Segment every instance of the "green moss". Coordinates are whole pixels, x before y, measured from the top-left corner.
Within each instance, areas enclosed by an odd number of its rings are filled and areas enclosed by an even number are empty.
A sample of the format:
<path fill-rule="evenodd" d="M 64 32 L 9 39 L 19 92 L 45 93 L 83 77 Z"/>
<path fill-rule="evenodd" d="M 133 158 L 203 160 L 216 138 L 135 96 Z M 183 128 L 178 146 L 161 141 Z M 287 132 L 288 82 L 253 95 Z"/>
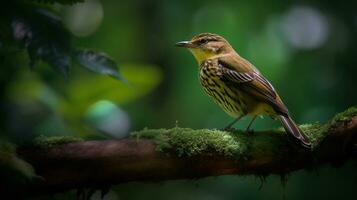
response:
<path fill-rule="evenodd" d="M 349 121 L 352 117 L 357 116 L 357 106 L 353 106 L 355 107 L 351 107 L 345 111 L 337 114 L 328 122 L 322 125 L 317 123 L 313 124 L 311 124 L 301 125 L 300 127 L 306 135 L 310 138 L 312 145 L 312 147 L 316 147 L 323 139 L 327 134 L 326 133 L 330 130 L 331 126 L 332 126 L 338 122 Z"/>
<path fill-rule="evenodd" d="M 326 125 L 322 125 L 318 123 L 313 123 L 315 124 L 306 124 L 298 126 L 301 128 L 301 129 L 310 140 L 311 142 L 312 148 L 316 147 L 317 145 L 326 135 L 327 130 Z"/>
<path fill-rule="evenodd" d="M 33 145 L 41 147 L 50 147 L 54 145 L 64 144 L 67 143 L 74 142 L 83 141 L 83 139 L 71 136 L 55 136 L 49 137 L 43 136 L 41 135 L 33 140 Z"/>
<path fill-rule="evenodd" d="M 196 130 L 185 128 L 176 127 L 171 129 L 145 129 L 132 133 L 132 137 L 140 139 L 153 139 L 157 144 L 157 150 L 164 152 L 175 152 L 180 156 L 192 156 L 204 153 L 208 153 L 214 151 L 226 156 L 232 156 L 236 158 L 241 158 L 258 155 L 263 157 L 267 154 L 266 149 L 278 151 L 268 151 L 274 155 L 279 153 L 280 149 L 275 147 L 282 145 L 285 145 L 287 141 L 285 135 L 285 131 L 281 128 L 275 130 L 271 130 L 256 132 L 252 135 L 239 131 L 226 132 L 226 131 L 204 129 Z M 329 122 L 322 125 L 317 123 L 301 125 L 300 127 L 309 138 L 311 141 L 313 149 L 319 144 L 327 134 L 331 126 L 337 122 L 349 120 L 353 116 L 357 115 L 357 107 L 352 107 L 347 110 L 338 114 Z"/>
<path fill-rule="evenodd" d="M 195 130 L 188 128 L 184 128 L 177 127 L 170 129 L 146 129 L 132 133 L 132 137 L 139 138 L 154 139 L 157 144 L 157 149 L 160 151 L 174 151 L 180 156 L 192 156 L 213 151 L 220 153 L 226 156 L 236 156 L 241 155 L 247 148 L 245 140 L 247 138 L 240 132 L 228 132 L 217 130 L 211 130 L 207 129 Z"/>
<path fill-rule="evenodd" d="M 194 156 L 203 153 L 217 152 L 223 156 L 232 157 L 236 159 L 244 159 L 249 156 L 266 155 L 266 149 L 277 149 L 278 152 L 280 149 L 273 146 L 284 144 L 286 142 L 285 133 L 282 129 L 256 132 L 252 134 L 236 130 L 230 131 L 230 132 L 218 130 L 203 129 L 195 130 L 188 128 L 175 127 L 171 129 L 144 129 L 140 131 L 134 132 L 130 135 L 134 138 L 141 139 L 154 139 L 157 145 L 157 150 L 164 152 L 175 152 L 179 156 Z"/>
<path fill-rule="evenodd" d="M 354 107 L 351 107 L 345 111 L 335 115 L 335 117 L 331 120 L 330 124 L 333 124 L 334 123 L 348 120 L 357 115 L 357 106 L 352 106 Z"/>
<path fill-rule="evenodd" d="M 157 150 L 164 152 L 176 152 L 180 156 L 194 156 L 202 153 L 217 152 L 224 156 L 227 156 L 237 158 L 243 158 L 251 156 L 259 156 L 266 155 L 268 149 L 272 150 L 276 149 L 278 152 L 268 151 L 273 154 L 278 154 L 280 149 L 275 147 L 286 144 L 285 131 L 281 128 L 275 130 L 261 131 L 251 134 L 236 130 L 231 132 L 217 130 L 203 129 L 195 130 L 188 128 L 175 127 L 171 129 L 145 129 L 132 133 L 131 137 L 139 139 L 154 139 L 157 145 Z M 326 131 L 321 131 L 321 125 L 318 124 L 302 125 L 301 127 L 311 140 L 314 146 L 316 144 L 323 138 Z"/>

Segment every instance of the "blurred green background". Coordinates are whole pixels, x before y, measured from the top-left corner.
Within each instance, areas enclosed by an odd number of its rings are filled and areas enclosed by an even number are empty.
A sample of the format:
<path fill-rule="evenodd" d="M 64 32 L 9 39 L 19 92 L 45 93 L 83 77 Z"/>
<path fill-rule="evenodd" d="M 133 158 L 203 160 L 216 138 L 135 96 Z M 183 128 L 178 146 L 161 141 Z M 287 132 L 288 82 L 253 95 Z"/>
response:
<path fill-rule="evenodd" d="M 248 1 L 182 0 L 161 1 L 157 0 L 104 0 L 89 0 L 84 3 L 64 6 L 56 3 L 52 8 L 60 15 L 67 29 L 75 36 L 72 41 L 74 46 L 99 49 L 109 54 L 118 64 L 122 75 L 128 80 L 129 84 L 73 66 L 69 78 L 65 78 L 42 62 L 36 65 L 34 70 L 27 69 L 28 59 L 24 52 L 14 50 L 11 54 L 13 63 L 8 64 L 4 56 L 0 57 L 1 70 L 0 79 L 1 137 L 18 144 L 37 136 L 70 135 L 92 139 L 123 138 L 128 136 L 131 131 L 146 128 L 170 128 L 177 124 L 182 127 L 201 128 L 222 128 L 233 120 L 205 95 L 198 81 L 198 70 L 197 63 L 188 51 L 173 47 L 176 42 L 189 39 L 196 34 L 203 32 L 217 33 L 225 37 L 240 55 L 252 62 L 273 84 L 298 123 L 324 122 L 337 113 L 357 103 L 356 41 L 357 17 L 353 3 L 325 1 L 304 1 L 252 0 Z M 354 199 L 357 185 L 356 162 L 350 162 L 339 168 L 329 166 L 291 174 L 286 185 L 282 185 L 278 176 L 269 176 L 261 189 L 259 177 L 226 176 L 186 181 L 169 181 L 161 183 L 131 183 L 114 186 L 105 199 L 271 199 Z M 280 124 L 266 117 L 256 121 L 253 127 L 257 130 L 276 127 Z M 56 199 L 75 199 L 74 192 L 52 196 Z M 244 119 L 235 126 L 243 130 L 250 119 Z M 95 194 L 91 199 L 99 199 L 99 194 Z"/>

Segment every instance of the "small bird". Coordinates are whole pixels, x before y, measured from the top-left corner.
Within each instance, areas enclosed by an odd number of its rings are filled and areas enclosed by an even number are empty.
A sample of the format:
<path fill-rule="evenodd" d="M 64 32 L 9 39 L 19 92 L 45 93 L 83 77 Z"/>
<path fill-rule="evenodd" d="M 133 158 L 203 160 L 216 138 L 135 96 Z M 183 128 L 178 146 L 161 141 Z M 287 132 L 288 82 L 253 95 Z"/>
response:
<path fill-rule="evenodd" d="M 245 116 L 252 116 L 252 119 L 247 128 L 249 132 L 250 127 L 257 116 L 266 114 L 274 118 L 279 118 L 286 132 L 292 135 L 301 142 L 304 147 L 310 147 L 311 143 L 307 137 L 295 123 L 290 116 L 288 110 L 272 85 L 259 71 L 256 67 L 237 53 L 225 38 L 216 34 L 208 33 L 202 33 L 195 36 L 189 41 L 176 42 L 176 46 L 181 47 L 188 48 L 191 52 L 197 61 L 199 66 L 199 76 L 200 82 L 203 87 L 205 92 L 229 115 L 236 119 L 225 128 L 228 129 L 240 119 Z"/>

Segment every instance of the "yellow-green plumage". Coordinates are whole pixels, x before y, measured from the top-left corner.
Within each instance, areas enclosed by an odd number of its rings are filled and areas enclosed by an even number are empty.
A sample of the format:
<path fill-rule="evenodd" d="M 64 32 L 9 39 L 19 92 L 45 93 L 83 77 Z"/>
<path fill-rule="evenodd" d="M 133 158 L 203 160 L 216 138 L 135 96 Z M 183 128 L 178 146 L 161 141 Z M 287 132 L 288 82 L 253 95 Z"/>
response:
<path fill-rule="evenodd" d="M 235 118 L 242 115 L 246 115 L 246 108 L 245 110 L 246 104 L 242 100 L 240 93 L 237 89 L 228 87 L 224 81 L 220 77 L 221 72 L 219 67 L 215 65 L 215 63 L 211 60 L 206 60 L 201 63 L 199 75 L 201 85 L 202 85 L 204 90 L 209 96 L 213 98 L 214 102 L 220 106 L 226 113 Z"/>

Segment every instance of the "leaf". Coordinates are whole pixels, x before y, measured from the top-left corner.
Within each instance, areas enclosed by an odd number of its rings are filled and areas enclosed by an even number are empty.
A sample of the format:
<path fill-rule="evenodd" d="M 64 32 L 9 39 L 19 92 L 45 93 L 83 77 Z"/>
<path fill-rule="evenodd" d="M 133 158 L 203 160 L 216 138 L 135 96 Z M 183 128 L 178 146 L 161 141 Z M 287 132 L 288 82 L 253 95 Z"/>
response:
<path fill-rule="evenodd" d="M 7 183 L 22 183 L 30 181 L 34 178 L 37 178 L 35 171 L 31 165 L 17 156 L 15 153 L 11 153 L 1 152 L 0 150 L 0 177 L 1 177 L 5 179 Z M 4 181 L 5 180 L 1 180 L 0 182 Z"/>
<path fill-rule="evenodd" d="M 32 166 L 28 163 L 20 158 L 16 155 L 16 147 L 12 144 L 6 141 L 0 140 L 0 178 L 1 176 L 0 184 L 2 184 L 6 183 L 7 185 L 16 184 L 22 184 L 30 181 L 33 179 L 38 177 L 35 173 L 35 172 Z"/>
<path fill-rule="evenodd" d="M 40 43 L 31 43 L 28 48 L 28 52 L 30 57 L 30 67 L 32 67 L 38 59 L 40 59 L 55 67 L 55 69 L 61 73 L 66 77 L 68 77 L 71 63 L 71 58 L 67 53 L 66 51 L 61 48 L 56 44 L 50 41 L 46 43 L 41 43 L 41 40 Z"/>
<path fill-rule="evenodd" d="M 90 49 L 79 49 L 81 50 L 77 50 L 74 54 L 75 59 L 84 67 L 94 72 L 95 72 L 111 76 L 119 80 L 126 80 L 119 74 L 116 62 L 106 54 L 105 53 Z"/>
<path fill-rule="evenodd" d="M 30 58 L 30 68 L 33 68 L 36 62 L 40 60 L 44 61 L 54 67 L 57 71 L 61 72 L 64 76 L 68 76 L 71 63 L 71 58 L 70 54 L 71 50 L 70 40 L 70 36 L 68 32 L 64 27 L 59 17 L 50 11 L 42 9 L 31 9 L 31 11 L 19 16 L 14 17 L 11 24 L 12 25 L 13 35 L 14 39 L 18 41 L 26 47 Z"/>
<path fill-rule="evenodd" d="M 63 104 L 58 106 L 68 116 L 72 118 L 78 117 L 77 115 L 82 116 L 92 104 L 101 100 L 107 100 L 122 105 L 136 100 L 148 94 L 156 88 L 162 80 L 162 72 L 158 66 L 141 64 L 123 64 L 122 70 L 123 75 L 128 78 L 131 88 L 124 84 L 118 84 L 117 80 L 108 78 L 103 76 L 90 76 L 90 74 L 82 73 L 80 77 L 69 81 L 66 85 L 66 90 L 68 93 L 66 94 L 67 100 Z"/>
<path fill-rule="evenodd" d="M 29 24 L 19 18 L 15 18 L 12 22 L 13 35 L 14 39 L 23 42 L 26 47 L 31 40 L 33 36 L 33 32 Z"/>

